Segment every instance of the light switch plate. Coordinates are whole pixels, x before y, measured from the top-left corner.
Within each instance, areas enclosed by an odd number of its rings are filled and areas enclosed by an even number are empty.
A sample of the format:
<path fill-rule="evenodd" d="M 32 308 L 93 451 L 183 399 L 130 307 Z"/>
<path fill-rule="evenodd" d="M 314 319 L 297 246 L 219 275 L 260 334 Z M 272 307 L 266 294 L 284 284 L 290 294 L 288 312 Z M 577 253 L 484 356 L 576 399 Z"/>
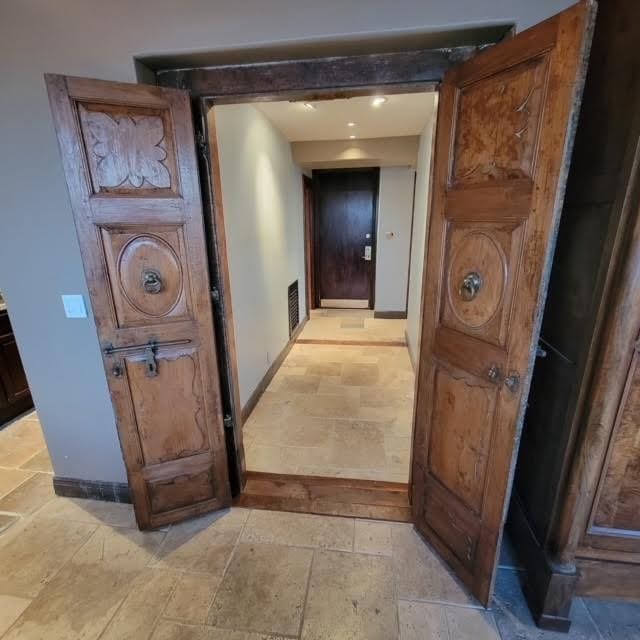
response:
<path fill-rule="evenodd" d="M 63 304 L 66 318 L 87 318 L 87 313 L 85 303 L 82 295 L 78 294 L 64 294 L 61 296 Z"/>

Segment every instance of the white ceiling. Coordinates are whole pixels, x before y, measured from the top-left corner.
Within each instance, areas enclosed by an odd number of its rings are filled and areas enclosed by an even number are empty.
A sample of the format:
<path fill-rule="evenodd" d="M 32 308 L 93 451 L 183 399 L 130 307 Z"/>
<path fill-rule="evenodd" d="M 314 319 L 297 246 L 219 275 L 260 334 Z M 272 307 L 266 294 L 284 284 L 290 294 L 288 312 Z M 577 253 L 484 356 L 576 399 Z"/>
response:
<path fill-rule="evenodd" d="M 316 109 L 306 109 L 303 102 L 258 102 L 253 104 L 291 141 L 347 140 L 354 134 L 357 139 L 361 139 L 419 135 L 433 114 L 434 99 L 432 91 L 422 93 L 386 95 L 387 101 L 379 107 L 372 106 L 372 96 L 368 96 L 312 102 Z M 355 126 L 349 127 L 347 122 L 354 122 Z"/>

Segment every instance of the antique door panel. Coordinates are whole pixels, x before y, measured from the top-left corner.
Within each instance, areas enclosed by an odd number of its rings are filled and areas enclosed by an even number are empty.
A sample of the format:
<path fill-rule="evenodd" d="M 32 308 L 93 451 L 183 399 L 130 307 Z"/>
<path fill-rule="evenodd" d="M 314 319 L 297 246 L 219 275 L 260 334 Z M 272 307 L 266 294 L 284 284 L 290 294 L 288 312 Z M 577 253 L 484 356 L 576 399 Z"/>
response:
<path fill-rule="evenodd" d="M 423 299 L 423 330 L 418 374 L 412 473 L 412 502 L 416 526 L 447 560 L 470 589 L 485 605 L 489 602 L 506 505 L 539 326 L 554 236 L 557 226 L 572 135 L 571 120 L 579 105 L 584 60 L 593 5 L 584 1 L 545 22 L 483 52 L 447 73 L 441 89 L 434 168 L 434 186 Z"/>
<path fill-rule="evenodd" d="M 76 224 L 83 261 L 139 527 L 155 527 L 228 505 L 230 500 L 202 216 L 189 98 L 185 92 L 141 85 L 131 85 L 49 75 L 46 79 Z"/>
<path fill-rule="evenodd" d="M 640 356 L 637 343 L 630 345 L 631 359 L 627 380 L 620 402 L 605 462 L 603 466 L 598 490 L 595 498 L 586 533 L 581 543 L 580 555 L 589 547 L 614 551 L 640 553 L 640 484 L 640 399 Z"/>

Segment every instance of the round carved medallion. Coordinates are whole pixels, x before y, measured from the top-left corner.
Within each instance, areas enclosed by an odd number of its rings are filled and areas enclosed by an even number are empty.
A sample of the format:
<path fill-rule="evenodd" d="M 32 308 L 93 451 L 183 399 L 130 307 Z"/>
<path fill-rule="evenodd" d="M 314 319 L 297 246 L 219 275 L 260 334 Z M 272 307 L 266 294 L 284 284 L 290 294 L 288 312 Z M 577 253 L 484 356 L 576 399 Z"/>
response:
<path fill-rule="evenodd" d="M 453 247 L 447 275 L 448 300 L 455 316 L 465 325 L 472 328 L 479 328 L 491 320 L 499 309 L 504 292 L 506 276 L 506 258 L 500 245 L 487 233 L 480 231 L 472 231 L 456 241 Z M 473 295 L 468 294 L 472 283 L 476 283 Z"/>
<path fill-rule="evenodd" d="M 182 293 L 183 277 L 179 259 L 171 246 L 160 237 L 149 234 L 134 236 L 121 250 L 118 261 L 118 276 L 121 289 L 128 302 L 139 312 L 151 317 L 162 317 L 171 312 L 178 302 Z"/>

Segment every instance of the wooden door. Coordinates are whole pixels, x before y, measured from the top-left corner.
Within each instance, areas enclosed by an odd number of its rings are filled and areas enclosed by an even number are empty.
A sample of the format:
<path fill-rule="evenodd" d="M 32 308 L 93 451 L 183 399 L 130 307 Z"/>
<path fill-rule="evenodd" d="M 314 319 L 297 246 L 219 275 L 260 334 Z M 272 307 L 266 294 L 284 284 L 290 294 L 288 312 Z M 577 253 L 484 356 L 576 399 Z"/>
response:
<path fill-rule="evenodd" d="M 305 268 L 306 290 L 307 305 L 306 314 L 308 316 L 311 310 L 317 307 L 316 306 L 315 268 L 314 270 L 315 258 L 313 235 L 313 231 L 315 227 L 314 214 L 314 201 L 313 182 L 311 178 L 303 174 L 303 212 L 304 218 Z"/>
<path fill-rule="evenodd" d="M 352 306 L 373 308 L 375 261 L 375 227 L 379 173 L 379 169 L 358 169 L 314 172 L 314 189 L 316 197 L 316 243 L 318 296 L 320 306 Z"/>
<path fill-rule="evenodd" d="M 156 527 L 228 505 L 230 497 L 200 195 L 188 92 L 141 85 L 131 85 L 59 76 L 46 76 L 46 80 L 96 324 L 138 524 L 142 528 Z"/>
<path fill-rule="evenodd" d="M 572 141 L 574 120 L 578 110 L 593 11 L 593 3 L 585 1 L 534 27 L 483 52 L 447 73 L 441 89 L 434 166 L 434 183 L 423 301 L 423 322 L 417 391 L 412 470 L 412 501 L 415 524 L 483 603 L 489 602 L 523 414 L 527 396 Z"/>

